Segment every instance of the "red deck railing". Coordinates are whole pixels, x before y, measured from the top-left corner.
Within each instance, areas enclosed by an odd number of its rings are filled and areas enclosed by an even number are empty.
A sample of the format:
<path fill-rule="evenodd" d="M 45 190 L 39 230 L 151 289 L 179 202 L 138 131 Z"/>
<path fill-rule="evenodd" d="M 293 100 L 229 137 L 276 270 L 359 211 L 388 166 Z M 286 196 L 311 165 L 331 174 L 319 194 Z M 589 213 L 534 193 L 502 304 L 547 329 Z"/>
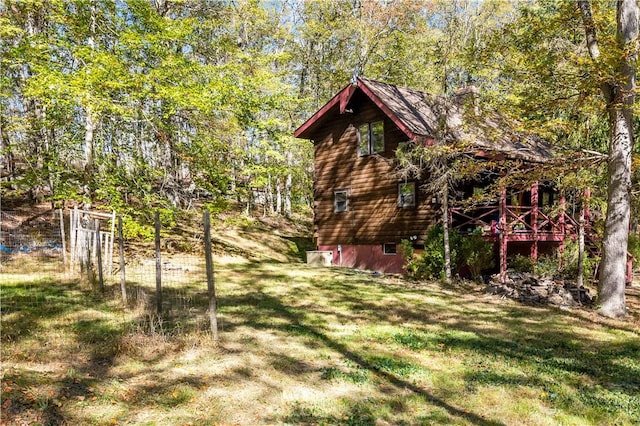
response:
<path fill-rule="evenodd" d="M 516 206 L 508 205 L 504 210 L 504 225 L 500 226 L 500 209 L 498 205 L 487 205 L 470 208 L 454 207 L 450 209 L 450 220 L 453 228 L 465 233 L 481 229 L 483 235 L 488 236 L 496 235 L 505 231 L 512 239 L 524 241 L 544 240 L 559 241 L 567 235 L 577 235 L 578 229 L 578 223 L 573 217 L 564 212 L 545 211 L 539 208 L 535 209 L 530 206 Z"/>
<path fill-rule="evenodd" d="M 546 211 L 538 207 L 530 206 L 523 206 L 503 205 L 504 217 L 500 218 L 500 205 L 485 205 L 471 208 L 456 207 L 450 208 L 450 222 L 452 227 L 463 233 L 477 232 L 480 228 L 483 236 L 494 241 L 498 240 L 498 236 L 506 232 L 505 240 L 512 242 L 557 242 L 561 244 L 567 236 L 573 238 L 577 237 L 579 225 L 577 221 L 563 209 L 562 205 L 558 208 Z M 587 248 L 593 255 L 600 255 L 596 245 L 597 239 L 586 232 Z M 628 252 L 627 273 L 627 280 L 631 282 L 632 272 L 632 257 Z M 590 229 L 590 222 L 585 223 L 586 230 Z M 532 250 L 532 255 L 537 256 L 537 248 L 535 254 Z"/>

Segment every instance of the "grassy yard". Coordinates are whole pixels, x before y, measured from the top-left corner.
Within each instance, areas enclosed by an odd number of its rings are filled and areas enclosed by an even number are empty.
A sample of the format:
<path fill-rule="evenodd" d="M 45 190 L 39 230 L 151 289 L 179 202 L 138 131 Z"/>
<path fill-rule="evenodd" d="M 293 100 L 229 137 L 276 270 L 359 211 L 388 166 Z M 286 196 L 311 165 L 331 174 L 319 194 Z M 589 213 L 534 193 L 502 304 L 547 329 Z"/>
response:
<path fill-rule="evenodd" d="M 186 282 L 184 292 L 193 295 L 189 312 L 171 313 L 163 321 L 139 306 L 123 307 L 117 300 L 118 288 L 111 287 L 106 297 L 56 273 L 3 273 L 0 279 L 2 295 L 2 424 L 88 424 L 229 425 L 286 424 L 377 425 L 456 424 L 493 425 L 616 425 L 640 424 L 640 337 L 638 311 L 627 321 L 606 321 L 587 309 L 563 310 L 524 306 L 481 293 L 478 288 L 447 288 L 435 283 L 417 284 L 345 270 L 312 268 L 301 264 L 222 258 L 216 260 L 222 343 L 213 347 L 206 330 L 206 285 Z M 632 302 L 639 302 L 636 287 Z"/>

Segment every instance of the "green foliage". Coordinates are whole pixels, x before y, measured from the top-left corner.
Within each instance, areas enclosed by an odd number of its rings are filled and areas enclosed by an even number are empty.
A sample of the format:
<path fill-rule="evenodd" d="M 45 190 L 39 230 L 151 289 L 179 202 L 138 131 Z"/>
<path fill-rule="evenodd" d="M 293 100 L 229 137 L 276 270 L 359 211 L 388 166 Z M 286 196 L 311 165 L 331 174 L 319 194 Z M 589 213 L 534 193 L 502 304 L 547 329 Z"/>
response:
<path fill-rule="evenodd" d="M 130 216 L 125 215 L 122 222 L 123 234 L 123 238 L 126 240 L 141 240 L 149 242 L 154 240 L 155 234 L 155 229 L 153 225 L 146 224 L 142 224 L 137 221 Z"/>
<path fill-rule="evenodd" d="M 535 265 L 533 261 L 530 256 L 525 256 L 517 254 L 508 260 L 508 266 L 516 272 L 521 273 L 529 273 L 533 272 Z"/>
<path fill-rule="evenodd" d="M 562 255 L 562 264 L 558 271 L 560 275 L 568 279 L 577 279 L 578 271 L 579 246 L 578 241 L 570 241 L 565 244 L 564 251 Z M 595 272 L 599 262 L 600 262 L 600 258 L 596 256 L 590 256 L 586 248 L 585 249 L 583 267 L 583 279 L 586 284 L 592 282 L 595 277 Z"/>
<path fill-rule="evenodd" d="M 164 208 L 157 209 L 159 216 L 160 223 L 163 228 L 174 228 L 176 225 L 176 212 L 174 209 Z"/>
<path fill-rule="evenodd" d="M 537 275 L 543 276 L 552 276 L 552 277 L 561 275 L 560 266 L 559 260 L 557 255 L 545 255 L 539 257 L 533 265 L 533 270 L 531 271 Z"/>
<path fill-rule="evenodd" d="M 422 255 L 427 277 L 431 279 L 442 278 L 444 274 L 445 258 L 443 242 L 444 240 L 444 232 L 442 226 L 434 226 L 428 232 L 425 241 L 424 251 Z M 449 237 L 451 264 L 452 271 L 456 271 L 460 265 L 460 252 L 462 240 L 461 235 L 455 230 L 449 229 Z"/>
<path fill-rule="evenodd" d="M 204 203 L 204 207 L 214 216 L 227 211 L 230 209 L 230 204 L 228 200 L 223 198 L 216 198 L 214 201 Z"/>
<path fill-rule="evenodd" d="M 479 279 L 483 270 L 491 269 L 495 264 L 493 245 L 493 243 L 484 239 L 481 234 L 473 233 L 472 234 L 465 236 L 461 239 L 461 245 L 460 252 L 461 262 L 469 268 L 473 279 Z"/>
<path fill-rule="evenodd" d="M 411 242 L 406 240 L 401 241 L 400 249 L 405 261 L 405 268 L 410 278 L 417 279 L 441 279 L 444 275 L 444 264 L 445 266 L 443 241 L 444 235 L 442 226 L 435 226 L 429 229 L 425 238 L 424 248 L 421 253 L 416 254 Z M 457 270 L 460 265 L 460 257 L 459 255 L 462 244 L 462 238 L 458 232 L 454 230 L 450 230 L 449 235 L 451 258 L 451 266 L 453 271 Z"/>
<path fill-rule="evenodd" d="M 250 198 L 236 182 L 262 182 L 271 189 L 291 178 L 285 195 L 295 209 L 297 203 L 307 204 L 311 193 L 312 144 L 290 137 L 294 125 L 287 112 L 301 110 L 286 71 L 296 67 L 293 57 L 284 51 L 291 35 L 281 15 L 294 13 L 287 4 L 281 7 L 253 2 L 204 4 L 194 8 L 183 2 L 152 2 L 128 0 L 120 2 L 16 2 L 2 15 L 2 77 L 1 118 L 3 133 L 2 154 L 16 160 L 11 180 L 16 192 L 44 194 L 55 200 L 81 199 L 136 216 L 151 213 L 151 206 L 189 207 L 197 198 L 206 202 L 226 197 Z"/>
<path fill-rule="evenodd" d="M 545 275 L 550 276 L 560 277 L 568 279 L 576 279 L 578 271 L 578 245 L 577 241 L 570 241 L 566 243 L 562 256 L 557 255 L 545 255 L 541 256 L 534 262 L 529 256 L 517 255 L 512 258 L 508 261 L 509 268 L 521 273 L 533 273 L 541 276 Z M 600 260 L 599 257 L 590 255 L 588 251 L 585 250 L 583 279 L 585 283 L 591 282 L 594 278 L 595 270 Z"/>
<path fill-rule="evenodd" d="M 430 228 L 425 239 L 424 251 L 417 253 L 411 241 L 403 240 L 400 245 L 399 249 L 404 259 L 408 276 L 413 279 L 441 279 L 444 275 L 444 235 L 442 225 Z M 449 230 L 449 237 L 452 271 L 456 271 L 465 264 L 469 269 L 474 279 L 478 279 L 483 270 L 492 268 L 495 262 L 492 243 L 483 239 L 481 235 L 474 233 L 467 235 L 463 235 L 454 230 Z"/>
<path fill-rule="evenodd" d="M 635 258 L 634 263 L 637 267 L 640 262 L 640 235 L 631 233 L 628 239 L 628 250 L 630 254 Z"/>

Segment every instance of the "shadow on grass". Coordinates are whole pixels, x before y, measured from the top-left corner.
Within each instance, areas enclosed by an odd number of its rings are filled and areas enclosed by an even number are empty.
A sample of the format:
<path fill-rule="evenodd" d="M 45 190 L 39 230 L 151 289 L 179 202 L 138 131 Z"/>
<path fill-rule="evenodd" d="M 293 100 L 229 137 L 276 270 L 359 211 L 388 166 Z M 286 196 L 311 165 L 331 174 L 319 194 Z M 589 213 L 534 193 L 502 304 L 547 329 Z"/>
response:
<path fill-rule="evenodd" d="M 126 328 L 126 323 L 101 318 L 102 312 L 112 310 L 104 296 L 81 285 L 78 280 L 68 281 L 46 278 L 35 281 L 18 282 L 2 285 L 2 330 L 3 356 L 9 354 L 15 360 L 25 359 L 32 363 L 62 362 L 66 364 L 67 372 L 61 376 L 43 372 L 36 372 L 21 367 L 19 362 L 3 373 L 3 384 L 11 383 L 9 393 L 4 386 L 3 407 L 8 419 L 16 423 L 56 425 L 69 423 L 60 407 L 65 400 L 84 400 L 93 396 L 92 390 L 107 373 L 112 366 Z M 54 334 L 56 339 L 55 345 L 58 349 L 53 353 L 45 347 Z M 38 388 L 49 389 L 44 395 Z"/>
<path fill-rule="evenodd" d="M 369 372 L 383 381 L 399 389 L 409 390 L 427 402 L 445 410 L 449 415 L 460 418 L 477 425 L 503 425 L 499 422 L 485 419 L 482 417 L 452 405 L 434 395 L 427 390 L 405 380 L 388 371 L 394 367 L 385 364 L 386 359 L 373 358 L 369 360 L 360 354 L 351 350 L 345 345 L 332 339 L 322 332 L 319 327 L 308 324 L 304 314 L 286 306 L 277 298 L 259 290 L 242 296 L 221 298 L 221 304 L 228 306 L 236 306 L 248 305 L 252 307 L 249 316 L 244 318 L 243 325 L 259 328 L 276 329 L 289 333 L 301 334 L 321 342 L 324 346 L 336 351 L 360 368 Z M 374 424 L 366 420 L 370 418 L 370 408 L 366 406 L 359 406 L 357 414 L 363 423 L 345 423 L 345 418 L 335 419 L 338 424 Z M 332 422 L 330 418 L 314 418 L 312 422 L 308 413 L 298 413 L 294 411 L 290 416 L 292 421 L 296 419 L 307 422 L 315 423 Z M 275 323 L 273 319 L 281 319 L 286 321 Z"/>
<path fill-rule="evenodd" d="M 611 417 L 640 418 L 640 341 L 620 336 L 611 342 L 581 340 L 564 323 L 570 314 L 551 309 L 503 306 L 483 308 L 480 303 L 468 304 L 456 295 L 438 288 L 411 288 L 374 279 L 367 275 L 317 271 L 299 266 L 305 274 L 297 277 L 285 266 L 267 262 L 250 262 L 225 267 L 221 274 L 238 286 L 233 293 L 219 293 L 219 307 L 225 318 L 225 333 L 241 327 L 278 332 L 288 337 L 301 336 L 309 348 L 328 348 L 342 355 L 353 368 L 328 367 L 318 371 L 316 366 L 287 355 L 267 354 L 265 361 L 276 370 L 294 377 L 319 372 L 322 379 L 364 383 L 375 377 L 380 387 L 409 391 L 414 398 L 437 407 L 425 417 L 412 419 L 412 423 L 441 424 L 463 422 L 480 425 L 501 425 L 499 421 L 487 419 L 448 400 L 445 390 L 433 391 L 411 382 L 411 377 L 425 368 L 421 364 L 408 362 L 397 348 L 425 357 L 445 351 L 463 363 L 465 370 L 461 375 L 470 393 L 481 386 L 526 387 L 545 395 L 542 399 L 552 407 L 579 416 L 585 408 L 595 407 Z M 144 308 L 137 318 L 112 323 L 101 316 L 78 316 L 64 325 L 77 344 L 68 349 L 70 360 L 76 347 L 86 355 L 85 360 L 71 366 L 76 372 L 60 378 L 36 376 L 26 370 L 15 370 L 4 376 L 26 388 L 51 385 L 56 388 L 55 396 L 32 400 L 19 393 L 10 393 L 14 416 L 32 416 L 33 423 L 59 424 L 75 420 L 65 418 L 53 399 L 93 398 L 92 389 L 107 377 L 123 344 L 123 336 L 133 324 L 152 324 L 155 299 L 153 289 L 129 282 L 130 303 L 134 306 L 144 300 Z M 51 279 L 2 287 L 3 343 L 16 344 L 46 327 L 47 321 L 86 309 L 112 311 L 102 297 L 83 288 L 76 282 L 60 283 Z M 163 289 L 163 313 L 155 319 L 162 321 L 167 335 L 206 330 L 207 284 L 193 281 L 178 288 L 168 286 Z M 170 380 L 163 371 L 148 367 L 143 372 L 158 378 L 154 382 L 130 385 L 124 399 L 112 398 L 127 409 L 136 410 L 141 405 L 171 407 L 187 403 L 205 382 L 202 378 Z M 376 408 L 383 405 L 392 410 L 406 410 L 402 402 L 390 398 L 346 400 L 343 412 L 335 418 L 298 404 L 276 422 L 324 424 L 374 424 Z M 344 324 L 363 322 L 390 327 L 390 334 L 370 337 L 390 346 L 389 354 L 372 353 L 366 345 L 358 347 L 331 337 L 326 323 L 335 319 Z M 248 367 L 228 372 L 223 379 L 239 382 L 259 380 Z M 170 354 L 172 349 L 168 348 L 143 362 L 156 363 Z M 117 285 L 106 290 L 117 296 Z"/>
<path fill-rule="evenodd" d="M 2 285 L 1 290 L 2 328 L 2 343 L 16 343 L 46 327 L 45 322 L 83 309 L 94 307 L 101 302 L 96 295 L 90 295 L 80 287 L 79 280 L 61 281 L 50 278 L 46 278 L 35 281 L 20 282 Z"/>
<path fill-rule="evenodd" d="M 291 236 L 287 237 L 282 237 L 294 244 L 295 248 L 291 247 L 289 253 L 290 257 L 299 259 L 302 262 L 306 262 L 306 252 L 308 251 L 315 250 L 315 245 L 311 237 L 302 237 Z"/>
<path fill-rule="evenodd" d="M 585 407 L 594 409 L 603 416 L 609 415 L 632 419 L 640 417 L 640 340 L 618 339 L 614 342 L 582 339 L 568 328 L 563 319 L 568 314 L 554 309 L 524 307 L 492 307 L 464 306 L 456 296 L 430 288 L 429 293 L 436 303 L 432 306 L 428 303 L 410 304 L 392 297 L 399 292 L 405 295 L 424 295 L 424 290 L 389 286 L 366 277 L 346 282 L 335 282 L 329 279 L 316 282 L 304 289 L 296 288 L 286 295 L 274 297 L 259 283 L 274 280 L 288 280 L 284 274 L 259 269 L 254 265 L 237 267 L 252 277 L 243 281 L 252 292 L 238 296 L 222 297 L 221 305 L 244 313 L 241 322 L 228 327 L 229 332 L 238 325 L 260 329 L 279 330 L 285 334 L 301 335 L 341 353 L 345 358 L 384 381 L 401 389 L 407 389 L 450 414 L 475 424 L 498 424 L 454 406 L 430 392 L 405 380 L 419 367 L 403 361 L 401 356 L 382 357 L 351 349 L 344 344 L 330 338 L 322 329 L 327 315 L 340 316 L 331 310 L 331 306 L 340 306 L 347 309 L 351 317 L 396 326 L 410 331 L 409 336 L 393 336 L 394 343 L 412 351 L 450 351 L 452 357 L 463 360 L 467 369 L 462 378 L 470 390 L 482 385 L 533 388 L 550 404 L 574 415 L 581 416 Z M 320 292 L 327 302 L 318 306 L 301 305 L 298 301 L 313 300 Z M 298 407 L 302 412 L 292 412 L 292 419 L 314 414 Z M 330 418 L 316 418 L 315 422 L 333 423 Z M 422 332 L 421 329 L 438 327 L 440 331 Z M 295 375 L 303 368 L 293 367 L 290 373 Z M 413 322 L 415 328 L 406 328 L 406 321 Z M 517 372 L 505 371 L 505 366 L 514 367 Z"/>
<path fill-rule="evenodd" d="M 2 394 L 2 424 L 32 424 L 57 425 L 65 424 L 65 420 L 60 408 L 54 401 L 54 397 L 39 397 L 33 394 L 33 390 L 45 385 L 49 385 L 50 381 L 46 380 L 32 371 L 20 370 L 12 370 L 4 372 L 2 380 L 3 389 Z"/>

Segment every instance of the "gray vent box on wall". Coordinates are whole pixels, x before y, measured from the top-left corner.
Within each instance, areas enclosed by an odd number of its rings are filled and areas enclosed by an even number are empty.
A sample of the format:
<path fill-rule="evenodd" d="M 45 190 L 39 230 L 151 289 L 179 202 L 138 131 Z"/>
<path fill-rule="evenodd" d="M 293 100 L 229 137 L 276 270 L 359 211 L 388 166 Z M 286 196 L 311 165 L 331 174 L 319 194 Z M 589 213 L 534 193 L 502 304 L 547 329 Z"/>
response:
<path fill-rule="evenodd" d="M 334 263 L 332 262 L 333 258 L 333 251 L 306 251 L 307 260 L 307 264 L 315 266 L 330 266 Z"/>

